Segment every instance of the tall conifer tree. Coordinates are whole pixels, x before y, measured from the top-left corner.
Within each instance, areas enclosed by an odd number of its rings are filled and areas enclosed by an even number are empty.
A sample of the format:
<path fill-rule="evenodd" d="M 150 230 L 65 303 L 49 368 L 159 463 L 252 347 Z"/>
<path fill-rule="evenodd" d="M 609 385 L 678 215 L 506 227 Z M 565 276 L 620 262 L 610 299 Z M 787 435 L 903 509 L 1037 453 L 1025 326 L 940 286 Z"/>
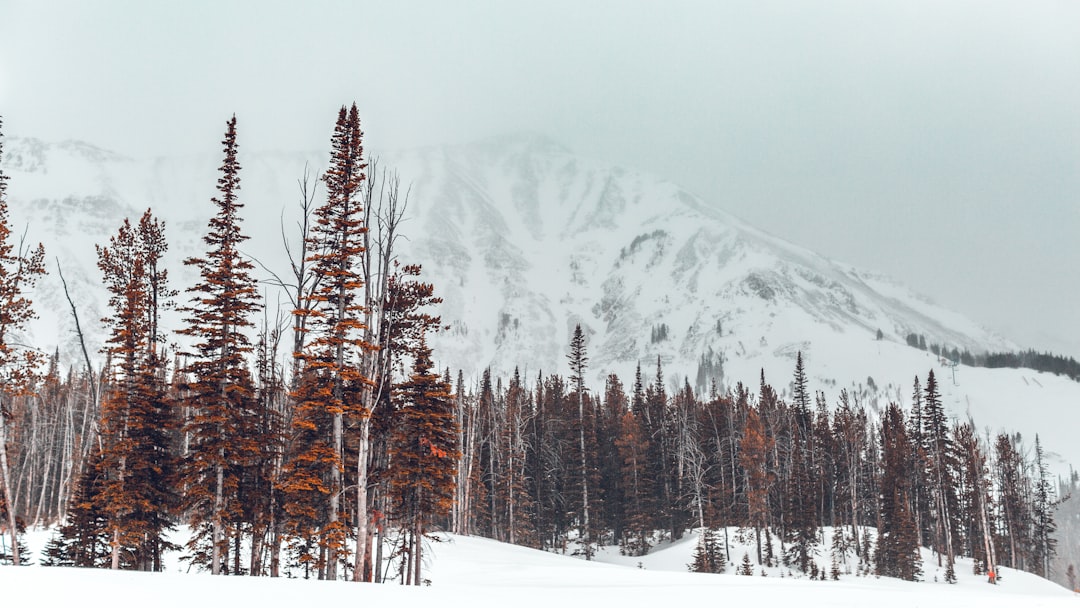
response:
<path fill-rule="evenodd" d="M 181 476 L 186 492 L 186 509 L 196 534 L 190 543 L 197 544 L 209 531 L 211 550 L 210 570 L 219 575 L 228 549 L 227 526 L 235 524 L 242 510 L 238 500 L 245 471 L 252 468 L 259 453 L 260 440 L 254 433 L 254 387 L 247 359 L 252 349 L 248 333 L 253 330 L 253 315 L 259 308 L 256 282 L 252 275 L 253 264 L 241 255 L 239 245 L 249 238 L 240 231 L 240 165 L 237 158 L 236 115 L 227 122 L 225 138 L 222 142 L 224 155 L 217 187 L 219 194 L 210 200 L 217 210 L 203 239 L 208 248 L 206 257 L 185 259 L 185 264 L 199 269 L 200 281 L 188 290 L 192 297 L 191 304 L 186 307 L 187 327 L 179 332 L 194 339 L 194 350 L 185 372 L 194 378 L 187 391 L 190 414 L 185 430 L 191 440 Z"/>
<path fill-rule="evenodd" d="M 361 184 L 365 180 L 362 137 L 356 104 L 349 109 L 341 107 L 332 138 L 331 166 L 323 176 L 327 191 L 327 202 L 315 211 L 316 223 L 309 238 L 308 250 L 318 285 L 308 310 L 299 311 L 309 319 L 303 324 L 309 336 L 304 353 L 297 353 L 303 362 L 294 411 L 294 453 L 285 470 L 284 491 L 292 496 L 286 510 L 290 512 L 294 530 L 302 519 L 308 521 L 307 527 L 317 526 L 321 550 L 325 555 L 318 565 L 327 579 L 335 580 L 340 556 L 345 550 L 347 515 L 343 505 L 346 419 L 359 422 L 362 430 L 358 442 L 358 516 L 360 523 L 357 547 L 365 551 L 367 538 L 366 465 L 370 441 L 365 432 L 371 413 L 363 407 L 362 392 L 370 379 L 363 377 L 361 365 L 365 352 L 374 347 L 365 341 L 362 257 L 365 252 Z M 357 555 L 362 564 L 364 555 Z"/>
<path fill-rule="evenodd" d="M 42 361 L 38 351 L 17 347 L 18 333 L 25 330 L 28 322 L 36 317 L 31 300 L 27 297 L 39 277 L 44 274 L 44 249 L 40 244 L 31 250 L 21 242 L 15 242 L 9 223 L 6 189 L 7 176 L 0 170 L 0 479 L 0 507 L 6 515 L 6 527 L 10 530 L 13 563 L 20 566 L 21 560 L 18 548 L 16 515 L 12 490 L 11 469 L 8 460 L 8 429 L 12 399 L 31 390 L 36 370 Z M 0 133 L 0 161 L 2 161 L 2 133 Z"/>
<path fill-rule="evenodd" d="M 107 371 L 109 383 L 102 400 L 102 464 L 105 477 L 100 493 L 95 498 L 109 517 L 112 568 L 128 567 L 143 570 L 161 570 L 161 552 L 170 547 L 164 535 L 172 526 L 172 513 L 178 499 L 171 479 L 175 472 L 175 452 L 171 447 L 171 434 L 176 422 L 172 404 L 167 400 L 161 353 L 158 345 L 162 338 L 159 328 L 160 312 L 175 294 L 168 286 L 168 273 L 162 266 L 162 257 L 167 247 L 164 237 L 164 225 L 147 210 L 135 227 L 126 219 L 107 247 L 98 247 L 98 264 L 110 295 L 111 316 L 104 319 L 111 331 L 105 349 L 113 366 Z"/>

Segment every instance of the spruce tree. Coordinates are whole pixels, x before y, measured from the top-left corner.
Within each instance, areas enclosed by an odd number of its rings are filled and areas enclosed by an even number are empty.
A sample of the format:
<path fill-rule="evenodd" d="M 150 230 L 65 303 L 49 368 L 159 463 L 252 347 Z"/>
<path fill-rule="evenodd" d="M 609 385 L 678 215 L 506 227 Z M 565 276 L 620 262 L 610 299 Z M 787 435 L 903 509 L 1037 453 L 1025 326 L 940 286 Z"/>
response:
<path fill-rule="evenodd" d="M 912 446 L 908 435 L 903 413 L 895 403 L 891 403 L 883 413 L 881 433 L 882 463 L 882 491 L 879 510 L 881 523 L 875 556 L 877 574 L 916 581 L 921 571 L 919 549 L 916 540 L 915 523 L 911 506 L 911 487 L 907 467 L 911 461 Z"/>
<path fill-rule="evenodd" d="M 460 456 L 456 448 L 457 427 L 449 384 L 432 371 L 431 352 L 424 341 L 417 346 L 413 370 L 409 380 L 398 387 L 396 398 L 400 405 L 400 421 L 393 432 L 390 455 L 391 459 L 390 480 L 393 515 L 410 534 L 412 547 L 409 558 L 415 569 L 411 579 L 417 585 L 421 584 L 420 570 L 422 561 L 421 548 L 428 524 L 435 518 L 448 514 L 454 497 L 457 460 Z"/>
<path fill-rule="evenodd" d="M 571 371 L 570 379 L 573 384 L 578 412 L 578 421 L 580 456 L 580 478 L 582 502 L 582 507 L 580 525 L 580 536 L 586 560 L 591 560 L 593 552 L 590 523 L 589 486 L 589 470 L 587 462 L 586 441 L 586 423 L 584 407 L 584 375 L 588 360 L 583 332 L 579 323 L 575 328 L 570 345 L 570 351 L 568 355 Z"/>
<path fill-rule="evenodd" d="M 1052 496 L 1052 488 L 1043 450 L 1038 435 L 1036 435 L 1035 444 L 1035 471 L 1033 504 L 1032 505 L 1034 546 L 1033 551 L 1034 561 L 1033 570 L 1044 578 L 1049 579 L 1051 575 L 1051 563 L 1056 553 L 1056 546 L 1057 542 L 1054 536 L 1056 525 L 1053 518 L 1053 511 L 1056 505 Z"/>
<path fill-rule="evenodd" d="M 362 265 L 366 229 L 362 216 L 361 186 L 366 177 L 359 117 L 355 103 L 350 109 L 340 108 L 332 139 L 331 166 L 324 176 L 328 200 L 315 211 L 316 223 L 306 245 L 317 285 L 308 309 L 299 311 L 309 337 L 304 352 L 296 354 L 302 362 L 294 398 L 292 452 L 283 472 L 282 489 L 286 494 L 289 525 L 296 535 L 318 535 L 321 558 L 317 560 L 320 571 L 327 579 L 336 579 L 341 555 L 345 550 L 347 513 L 342 502 L 346 465 L 345 426 L 359 426 L 357 469 L 359 536 L 357 546 L 362 551 L 367 547 L 367 466 L 370 447 L 370 412 L 365 409 L 362 398 L 368 378 L 363 375 L 360 364 L 373 345 L 365 341 L 365 311 Z M 363 563 L 365 555 L 357 555 L 358 562 Z"/>
<path fill-rule="evenodd" d="M 17 346 L 18 335 L 36 315 L 28 295 L 33 289 L 39 277 L 45 273 L 43 246 L 31 248 L 16 240 L 10 226 L 6 196 L 6 183 L 8 178 L 0 169 L 0 483 L 0 503 L 8 506 L 4 510 L 12 548 L 12 564 L 20 565 L 17 518 L 14 507 L 13 483 L 8 457 L 9 422 L 12 417 L 12 400 L 27 393 L 32 387 L 36 371 L 42 359 L 38 351 Z M 2 136 L 0 132 L 0 162 L 3 157 Z"/>
<path fill-rule="evenodd" d="M 108 516 L 111 548 L 110 568 L 117 569 L 121 567 L 160 571 L 162 552 L 172 546 L 164 536 L 172 527 L 173 514 L 178 500 L 173 482 L 176 466 L 172 432 L 176 424 L 173 408 L 166 394 L 163 356 L 158 345 L 163 338 L 159 326 L 160 311 L 169 304 L 175 293 L 168 287 L 168 272 L 160 265 L 167 247 L 164 237 L 164 225 L 147 210 L 136 226 L 125 220 L 106 248 L 98 246 L 98 264 L 110 295 L 111 316 L 104 319 L 111 331 L 104 350 L 112 364 L 107 371 L 108 384 L 101 403 L 102 465 L 106 477 L 100 492 L 95 498 Z"/>
<path fill-rule="evenodd" d="M 106 512 L 95 498 L 101 493 L 104 480 L 100 454 L 95 448 L 84 463 L 68 508 L 66 523 L 60 528 L 45 548 L 45 558 L 42 563 L 47 566 L 107 567 L 111 550 L 108 532 L 109 521 Z"/>
<path fill-rule="evenodd" d="M 253 264 L 241 255 L 239 247 L 247 238 L 240 229 L 242 203 L 238 200 L 241 168 L 237 158 L 236 119 L 235 114 L 227 123 L 223 144 L 224 155 L 217 187 L 219 195 L 210 199 L 217 211 L 203 240 L 208 249 L 205 257 L 185 259 L 185 264 L 198 269 L 200 280 L 190 289 L 191 303 L 185 308 L 187 327 L 178 332 L 195 340 L 185 372 L 193 380 L 186 388 L 186 405 L 190 413 L 184 431 L 190 439 L 182 473 L 182 483 L 186 491 L 185 508 L 195 535 L 189 545 L 193 549 L 201 540 L 209 540 L 211 548 L 210 571 L 214 575 L 222 573 L 223 560 L 228 551 L 227 527 L 238 525 L 243 505 L 238 502 L 242 490 L 241 485 L 256 465 L 261 444 L 252 417 L 255 411 L 254 386 L 247 360 L 252 350 L 248 333 L 253 331 L 252 317 L 259 307 L 256 282 L 252 274 Z"/>
<path fill-rule="evenodd" d="M 928 374 L 925 392 L 925 408 L 924 429 L 929 465 L 927 476 L 930 481 L 930 493 L 934 516 L 935 530 L 934 548 L 940 556 L 944 555 L 951 570 L 956 555 L 954 542 L 958 537 L 956 521 L 958 506 L 954 483 L 955 455 L 952 439 L 948 431 L 944 409 L 940 399 L 935 376 L 932 370 Z"/>
<path fill-rule="evenodd" d="M 716 531 L 711 528 L 706 528 L 702 531 L 693 555 L 693 562 L 688 566 L 691 572 L 712 573 L 720 574 L 726 571 L 726 562 L 724 554 L 719 545 L 719 539 Z"/>

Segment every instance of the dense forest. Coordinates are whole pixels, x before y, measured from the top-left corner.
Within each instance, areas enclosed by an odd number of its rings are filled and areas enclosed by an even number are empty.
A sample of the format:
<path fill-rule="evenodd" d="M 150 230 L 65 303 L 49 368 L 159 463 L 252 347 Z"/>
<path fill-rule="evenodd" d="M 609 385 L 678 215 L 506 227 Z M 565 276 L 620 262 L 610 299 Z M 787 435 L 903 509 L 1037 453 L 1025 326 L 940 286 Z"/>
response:
<path fill-rule="evenodd" d="M 160 571 L 163 552 L 179 550 L 190 563 L 215 574 L 293 576 L 422 584 L 424 538 L 436 529 L 591 557 L 599 545 L 616 545 L 627 555 L 643 555 L 656 542 L 706 528 L 694 567 L 714 572 L 733 562 L 725 536 L 731 526 L 755 538 L 757 564 L 781 562 L 809 574 L 815 554 L 853 550 L 867 571 L 916 581 L 920 576 L 919 546 L 931 547 L 952 578 L 956 556 L 972 556 L 980 572 L 1002 565 L 1049 575 L 1055 548 L 1055 497 L 1077 486 L 1054 487 L 1038 437 L 1032 446 L 1010 434 L 982 436 L 973 422 L 947 419 L 933 371 L 913 381 L 910 408 L 891 403 L 878 412 L 844 389 L 832 398 L 810 388 L 801 352 L 777 391 L 763 372 L 754 383 L 697 390 L 666 377 L 659 360 L 627 381 L 611 374 L 600 389 L 588 386 L 588 343 L 579 325 L 566 345 L 569 374 L 497 377 L 489 371 L 476 380 L 436 366 L 426 336 L 441 329 L 435 286 L 422 280 L 422 268 L 399 261 L 395 248 L 407 203 L 393 174 L 367 164 L 356 106 L 340 109 L 332 134 L 330 168 L 321 176 L 326 198 L 318 203 L 307 178 L 301 180 L 300 230 L 287 245 L 292 266 L 271 280 L 290 298 L 290 313 L 273 319 L 261 303 L 253 263 L 240 254 L 243 233 L 236 117 L 228 121 L 204 256 L 184 261 L 200 278 L 180 294 L 161 263 L 168 246 L 165 225 L 150 212 L 124 223 L 95 252 L 109 299 L 103 364 L 83 347 L 83 361 L 63 361 L 27 348 L 17 340 L 34 313 L 28 294 L 44 270 L 44 251 L 13 240 L 0 174 L 0 523 L 8 563 L 25 562 L 20 533 L 28 525 L 56 525 L 44 564 Z M 161 327 L 162 312 L 175 305 L 185 316 L 181 328 Z M 183 525 L 192 531 L 185 547 L 173 546 L 169 533 Z M 825 548 L 823 527 L 840 530 Z M 187 346 L 168 349 L 172 335 Z"/>
<path fill-rule="evenodd" d="M 937 343 L 927 344 L 925 336 L 913 333 L 909 333 L 905 339 L 909 346 L 926 350 L 952 363 L 975 367 L 996 368 L 1023 368 L 1065 376 L 1076 381 L 1080 381 L 1080 363 L 1073 358 L 1051 353 L 1040 353 L 1036 351 L 972 353 L 966 349 L 962 351 L 956 347 L 950 348 Z"/>

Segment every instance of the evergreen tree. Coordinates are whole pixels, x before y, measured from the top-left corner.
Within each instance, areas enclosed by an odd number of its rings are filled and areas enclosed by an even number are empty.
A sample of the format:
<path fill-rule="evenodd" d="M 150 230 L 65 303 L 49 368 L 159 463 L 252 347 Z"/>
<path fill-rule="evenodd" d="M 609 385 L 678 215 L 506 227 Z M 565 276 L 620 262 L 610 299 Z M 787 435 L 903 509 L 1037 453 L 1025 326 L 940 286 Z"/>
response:
<path fill-rule="evenodd" d="M 766 436 L 764 426 L 755 408 L 750 408 L 747 413 L 739 449 L 740 460 L 746 477 L 746 492 L 748 504 L 749 523 L 755 530 L 757 541 L 757 563 L 762 564 L 761 530 L 766 527 L 768 519 L 767 496 L 769 486 L 773 483 L 774 475 L 766 469 L 766 455 L 773 448 L 771 438 Z"/>
<path fill-rule="evenodd" d="M 173 546 L 166 539 L 178 498 L 172 480 L 176 466 L 171 433 L 176 423 L 172 405 L 166 395 L 163 357 L 157 345 L 163 338 L 158 327 L 160 312 L 175 294 L 168 286 L 168 273 L 160 264 L 166 248 L 163 225 L 148 210 L 135 227 L 126 219 L 107 247 L 98 247 L 98 263 L 111 296 L 109 302 L 113 315 L 104 319 L 111 331 L 105 349 L 112 365 L 108 371 L 109 383 L 101 404 L 102 463 L 105 479 L 96 500 L 108 516 L 111 548 L 110 567 L 157 571 L 162 568 L 161 553 Z"/>
<path fill-rule="evenodd" d="M 1026 505 L 1023 470 L 1024 464 L 1020 454 L 1010 437 L 1004 432 L 996 437 L 994 449 L 995 476 L 999 494 L 999 513 L 998 518 L 1001 523 L 1004 538 L 1007 543 L 1003 548 L 1002 561 L 1012 568 L 1027 569 L 1026 558 L 1029 547 L 1034 546 L 1035 540 L 1031 534 L 1032 528 L 1030 514 Z"/>
<path fill-rule="evenodd" d="M 698 543 L 693 554 L 692 563 L 688 566 L 690 571 L 704 573 L 723 573 L 726 569 L 726 562 L 724 553 L 719 546 L 719 540 L 715 530 L 711 528 L 704 528 L 699 537 Z"/>
<path fill-rule="evenodd" d="M 911 488 L 907 467 L 911 461 L 912 446 L 908 435 L 903 413 L 897 404 L 891 403 L 884 412 L 881 430 L 882 472 L 882 495 L 880 503 L 880 526 L 875 556 L 877 572 L 881 575 L 901 578 L 905 580 L 917 580 L 921 572 L 919 549 L 916 539 L 915 523 L 911 505 Z"/>
<path fill-rule="evenodd" d="M 412 374 L 409 380 L 398 387 L 397 393 L 400 404 L 401 420 L 394 432 L 391 442 L 391 484 L 392 509 L 395 516 L 410 533 L 412 544 L 410 559 L 415 569 L 414 584 L 421 584 L 420 570 L 422 541 L 429 522 L 448 513 L 453 500 L 457 458 L 456 445 L 457 428 L 449 385 L 431 370 L 430 349 L 422 341 L 417 350 Z"/>
<path fill-rule="evenodd" d="M 104 480 L 100 453 L 94 450 L 84 464 L 67 512 L 67 521 L 57 532 L 45 548 L 45 557 L 42 563 L 48 566 L 107 567 L 111 550 L 108 532 L 109 521 L 106 512 L 94 497 L 101 493 Z"/>
<path fill-rule="evenodd" d="M 586 353 L 584 335 L 579 323 L 575 328 L 570 345 L 570 351 L 568 355 L 571 371 L 570 379 L 574 387 L 578 413 L 578 423 L 580 454 L 580 482 L 582 500 L 581 505 L 580 536 L 586 560 L 591 560 L 593 552 L 590 523 L 589 484 L 590 473 L 587 461 L 586 442 L 586 423 L 584 405 L 585 398 L 584 389 L 584 374 L 588 360 Z"/>
<path fill-rule="evenodd" d="M 653 479 L 648 473 L 647 460 L 650 447 L 649 440 L 637 415 L 632 411 L 627 410 L 621 417 L 619 434 L 615 442 L 621 465 L 621 484 L 623 489 L 625 521 L 624 536 L 620 541 L 621 550 L 624 554 L 638 556 L 647 554 L 650 547 L 649 537 L 651 530 L 651 514 L 653 507 Z"/>
<path fill-rule="evenodd" d="M 200 281 L 188 291 L 192 294 L 191 304 L 183 310 L 187 315 L 187 327 L 179 332 L 194 339 L 195 350 L 185 371 L 194 380 L 187 388 L 187 406 L 190 412 L 184 431 L 190 439 L 182 473 L 182 482 L 186 491 L 185 510 L 196 533 L 189 545 L 193 548 L 209 533 L 211 549 L 210 571 L 220 575 L 228 549 L 227 526 L 238 524 L 244 506 L 237 501 L 242 492 L 241 484 L 256 465 L 259 454 L 259 437 L 254 434 L 255 393 L 247 359 L 252 349 L 247 333 L 253 330 L 252 316 L 258 309 L 258 296 L 252 263 L 240 255 L 239 246 L 248 238 L 240 231 L 240 166 L 237 159 L 236 120 L 234 115 L 228 122 L 223 144 L 224 158 L 218 183 L 219 195 L 211 199 L 217 211 L 203 240 L 209 249 L 205 258 L 188 258 L 184 264 L 199 269 Z"/>
<path fill-rule="evenodd" d="M 944 410 L 937 388 L 936 379 L 932 370 L 928 374 L 925 392 L 925 408 L 924 431 L 927 444 L 927 455 L 929 463 L 928 477 L 935 524 L 935 541 L 933 547 L 941 557 L 943 554 L 952 569 L 955 557 L 954 540 L 958 538 L 956 517 L 958 513 L 958 503 L 954 484 L 955 455 L 953 444 L 947 428 Z"/>
<path fill-rule="evenodd" d="M 303 364 L 294 395 L 292 454 L 283 471 L 282 491 L 287 495 L 288 524 L 294 534 L 309 537 L 317 534 L 321 556 L 317 563 L 320 574 L 330 580 L 336 579 L 340 557 L 346 550 L 346 516 L 343 504 L 346 418 L 362 427 L 358 440 L 358 492 L 364 499 L 357 508 L 363 537 L 367 528 L 366 477 L 370 438 L 365 434 L 371 413 L 364 408 L 362 394 L 369 379 L 363 376 L 361 364 L 372 345 L 365 341 L 362 261 L 365 231 L 360 200 L 362 183 L 365 179 L 362 140 L 356 104 L 349 109 L 341 107 L 332 139 L 331 167 L 324 176 L 328 200 L 315 211 L 316 223 L 307 242 L 308 259 L 317 278 L 309 309 L 300 311 L 308 337 L 304 352 L 298 354 Z M 366 548 L 367 539 L 358 539 L 357 547 Z"/>
<path fill-rule="evenodd" d="M 1034 558 L 1033 571 L 1048 579 L 1051 575 L 1051 563 L 1056 552 L 1056 540 L 1053 535 L 1056 529 L 1056 525 L 1053 519 L 1053 510 L 1055 506 L 1052 496 L 1052 489 L 1046 464 L 1045 457 L 1038 435 L 1036 435 L 1035 444 L 1035 465 L 1034 494 L 1032 507 L 1033 521 L 1033 534 L 1035 542 L 1032 553 Z"/>
<path fill-rule="evenodd" d="M 7 177 L 0 169 L 0 483 L 0 503 L 7 506 L 5 523 L 10 535 L 13 565 L 21 565 L 11 469 L 8 459 L 8 441 L 13 399 L 28 392 L 32 387 L 37 368 L 42 358 L 37 351 L 17 346 L 18 334 L 26 329 L 27 323 L 36 317 L 29 295 L 39 277 L 45 273 L 43 247 L 29 248 L 21 242 L 16 242 L 9 223 L 6 189 Z M 0 132 L 0 161 L 3 157 L 2 136 Z"/>

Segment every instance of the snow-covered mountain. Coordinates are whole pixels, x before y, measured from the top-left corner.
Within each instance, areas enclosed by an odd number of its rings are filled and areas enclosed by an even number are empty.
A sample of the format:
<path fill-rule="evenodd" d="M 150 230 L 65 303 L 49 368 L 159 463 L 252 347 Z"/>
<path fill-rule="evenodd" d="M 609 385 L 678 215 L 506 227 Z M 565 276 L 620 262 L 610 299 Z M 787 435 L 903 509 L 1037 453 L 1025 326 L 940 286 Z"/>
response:
<path fill-rule="evenodd" d="M 587 330 L 591 374 L 596 388 L 610 371 L 629 381 L 638 362 L 650 377 L 659 357 L 669 378 L 703 386 L 709 381 L 755 383 L 762 369 L 776 387 L 788 384 L 797 351 L 802 351 L 815 389 L 825 391 L 831 403 L 842 386 L 873 405 L 886 400 L 907 401 L 913 378 L 935 368 L 942 379 L 946 403 L 957 417 L 974 415 L 978 424 L 1043 435 L 1047 447 L 1078 463 L 1080 454 L 1059 416 L 1080 398 L 1080 383 L 1025 370 L 950 369 L 929 353 L 905 345 L 907 333 L 923 334 L 928 341 L 974 351 L 1017 348 L 1001 337 L 882 276 L 830 260 L 753 227 L 667 181 L 581 158 L 544 137 L 516 136 L 461 146 L 419 149 L 383 155 L 380 165 L 396 169 L 410 194 L 400 259 L 420 263 L 444 300 L 440 313 L 451 328 L 434 341 L 440 363 L 473 375 L 489 365 L 503 374 L 519 366 L 527 379 L 542 372 L 566 372 L 565 352 L 575 323 Z M 174 288 L 184 289 L 194 279 L 179 261 L 202 252 L 201 236 L 210 213 L 220 152 L 209 144 L 205 156 L 135 160 L 79 142 L 48 144 L 32 139 L 7 138 L 4 150 L 12 219 L 59 260 L 95 350 L 101 343 L 105 298 L 95 264 L 94 244 L 104 244 L 125 217 L 137 218 L 148 206 L 166 220 Z M 284 275 L 287 267 L 281 234 L 294 238 L 299 199 L 298 178 L 327 164 L 323 153 L 241 154 L 243 196 L 250 254 Z M 68 363 L 77 360 L 72 320 L 58 280 L 53 276 L 42 282 L 37 301 L 42 317 L 29 341 L 42 345 L 58 344 Z M 284 300 L 268 289 L 269 310 L 288 310 Z"/>

